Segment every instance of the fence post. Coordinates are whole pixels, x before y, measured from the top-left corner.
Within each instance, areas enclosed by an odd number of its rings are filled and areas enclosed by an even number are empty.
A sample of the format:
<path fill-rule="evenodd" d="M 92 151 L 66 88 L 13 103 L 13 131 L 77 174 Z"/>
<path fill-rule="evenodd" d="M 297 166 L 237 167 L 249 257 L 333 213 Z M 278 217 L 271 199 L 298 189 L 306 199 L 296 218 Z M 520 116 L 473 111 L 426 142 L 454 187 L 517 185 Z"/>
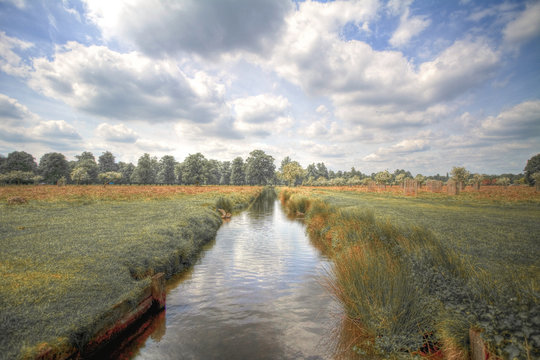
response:
<path fill-rule="evenodd" d="M 166 295 L 165 278 L 164 273 L 159 273 L 152 276 L 151 285 L 151 291 L 152 297 L 154 304 L 158 306 L 159 310 L 165 308 L 166 299 Z"/>

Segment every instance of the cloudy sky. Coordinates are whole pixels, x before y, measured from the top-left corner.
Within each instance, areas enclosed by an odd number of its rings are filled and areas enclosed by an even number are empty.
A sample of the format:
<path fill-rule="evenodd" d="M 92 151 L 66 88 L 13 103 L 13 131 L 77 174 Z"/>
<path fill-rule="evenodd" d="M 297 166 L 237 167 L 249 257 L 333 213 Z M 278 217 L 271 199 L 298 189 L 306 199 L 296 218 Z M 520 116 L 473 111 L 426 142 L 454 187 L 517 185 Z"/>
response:
<path fill-rule="evenodd" d="M 158 156 L 169 154 L 182 161 L 189 154 L 201 152 L 208 158 L 230 160 L 237 156 L 247 157 L 251 150 L 262 149 L 280 162 L 287 154 L 304 165 L 322 161 L 333 170 L 348 170 L 352 166 L 366 173 L 401 168 L 425 174 L 446 173 L 453 166 L 466 166 L 470 171 L 492 174 L 522 171 L 528 158 L 540 152 L 540 1 L 485 1 L 371 0 L 326 2 L 279 0 L 58 0 L 0 0 L 0 155 L 23 149 L 38 158 L 51 150 L 64 153 L 70 159 L 86 150 L 98 155 L 109 149 L 118 160 L 135 162 L 145 152 Z"/>

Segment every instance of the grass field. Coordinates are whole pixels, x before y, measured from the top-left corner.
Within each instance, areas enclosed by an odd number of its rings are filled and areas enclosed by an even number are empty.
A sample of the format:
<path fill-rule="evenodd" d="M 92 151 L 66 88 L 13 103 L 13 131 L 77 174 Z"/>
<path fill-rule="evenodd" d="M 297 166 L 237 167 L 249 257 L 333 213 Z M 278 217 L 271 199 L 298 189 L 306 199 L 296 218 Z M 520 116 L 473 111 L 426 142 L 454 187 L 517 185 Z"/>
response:
<path fill-rule="evenodd" d="M 40 343 L 47 343 L 61 350 L 83 346 L 99 328 L 104 312 L 121 301 L 135 299 L 149 282 L 148 275 L 163 271 L 169 276 L 190 265 L 203 244 L 214 237 L 222 221 L 216 210 L 216 203 L 227 206 L 229 211 L 242 209 L 262 191 L 260 187 L 103 186 L 0 186 L 0 275 L 0 358 L 9 359 L 34 355 Z M 23 197 L 28 202 L 21 205 L 7 205 L 8 200 L 14 197 Z"/>
<path fill-rule="evenodd" d="M 368 192 L 363 187 L 341 187 L 337 188 L 302 188 L 281 190 L 281 198 L 291 213 L 304 213 L 308 232 L 316 245 L 334 259 L 335 266 L 330 277 L 330 288 L 344 305 L 350 321 L 358 330 L 353 345 L 362 358 L 378 351 L 398 357 L 407 348 L 409 354 L 429 344 L 437 343 L 437 348 L 448 358 L 466 358 L 468 350 L 468 329 L 480 328 L 492 351 L 503 358 L 534 358 L 540 355 L 540 205 L 540 194 L 527 187 L 485 187 L 478 193 L 467 191 L 457 196 L 420 192 L 417 197 L 403 196 L 400 189 L 392 188 L 382 192 Z"/>

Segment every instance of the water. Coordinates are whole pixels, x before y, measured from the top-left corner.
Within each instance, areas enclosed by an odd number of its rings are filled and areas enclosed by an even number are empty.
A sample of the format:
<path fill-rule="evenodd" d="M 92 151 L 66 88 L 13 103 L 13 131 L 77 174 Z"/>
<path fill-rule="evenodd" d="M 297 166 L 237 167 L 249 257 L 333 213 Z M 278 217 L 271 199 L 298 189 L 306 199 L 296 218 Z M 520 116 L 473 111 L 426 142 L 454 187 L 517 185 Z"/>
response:
<path fill-rule="evenodd" d="M 273 200 L 260 202 L 249 210 L 235 216 L 221 227 L 213 244 L 204 251 L 199 262 L 168 292 L 166 312 L 154 319 L 146 335 L 146 340 L 135 352 L 134 359 L 321 359 L 331 358 L 329 339 L 340 308 L 320 282 L 329 263 L 310 243 L 300 222 L 288 219 L 277 201 Z M 133 348 L 123 355 L 133 354 Z"/>

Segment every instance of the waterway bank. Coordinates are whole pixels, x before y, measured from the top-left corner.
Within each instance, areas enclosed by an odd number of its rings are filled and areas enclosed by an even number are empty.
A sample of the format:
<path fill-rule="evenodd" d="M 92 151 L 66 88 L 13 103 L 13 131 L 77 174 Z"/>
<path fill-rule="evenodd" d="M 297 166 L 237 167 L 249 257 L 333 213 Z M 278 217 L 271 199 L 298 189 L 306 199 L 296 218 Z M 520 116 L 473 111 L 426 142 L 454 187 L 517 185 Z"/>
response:
<path fill-rule="evenodd" d="M 302 223 L 287 218 L 277 200 L 255 202 L 251 208 L 234 217 L 220 228 L 214 242 L 204 250 L 198 262 L 167 295 L 167 307 L 164 320 L 156 319 L 156 332 L 147 334 L 137 349 L 128 346 L 124 353 L 137 359 L 175 359 L 179 357 L 187 359 L 328 359 L 333 358 L 333 343 L 330 335 L 341 317 L 341 307 L 325 289 L 321 280 L 329 265 L 328 259 L 313 246 L 307 237 Z"/>
<path fill-rule="evenodd" d="M 153 275 L 163 272 L 167 278 L 191 265 L 203 245 L 213 238 L 222 221 L 215 207 L 219 199 L 227 198 L 233 209 L 243 207 L 260 193 L 261 187 L 224 187 L 219 189 L 199 187 L 160 187 L 160 190 L 171 190 L 157 198 L 146 199 L 146 193 L 153 194 L 153 189 L 146 187 L 111 187 L 107 187 L 107 197 L 93 197 L 86 187 L 80 187 L 85 194 L 72 200 L 57 201 L 30 199 L 27 204 L 15 206 L 0 204 L 0 236 L 2 241 L 0 291 L 1 300 L 0 345 L 2 359 L 76 357 L 86 353 L 86 346 L 127 317 L 142 304 L 146 306 L 145 296 Z M 110 200 L 118 191 L 123 193 L 133 189 L 130 199 Z M 80 188 L 68 188 L 70 195 Z M 51 188 L 52 193 L 63 189 Z"/>

